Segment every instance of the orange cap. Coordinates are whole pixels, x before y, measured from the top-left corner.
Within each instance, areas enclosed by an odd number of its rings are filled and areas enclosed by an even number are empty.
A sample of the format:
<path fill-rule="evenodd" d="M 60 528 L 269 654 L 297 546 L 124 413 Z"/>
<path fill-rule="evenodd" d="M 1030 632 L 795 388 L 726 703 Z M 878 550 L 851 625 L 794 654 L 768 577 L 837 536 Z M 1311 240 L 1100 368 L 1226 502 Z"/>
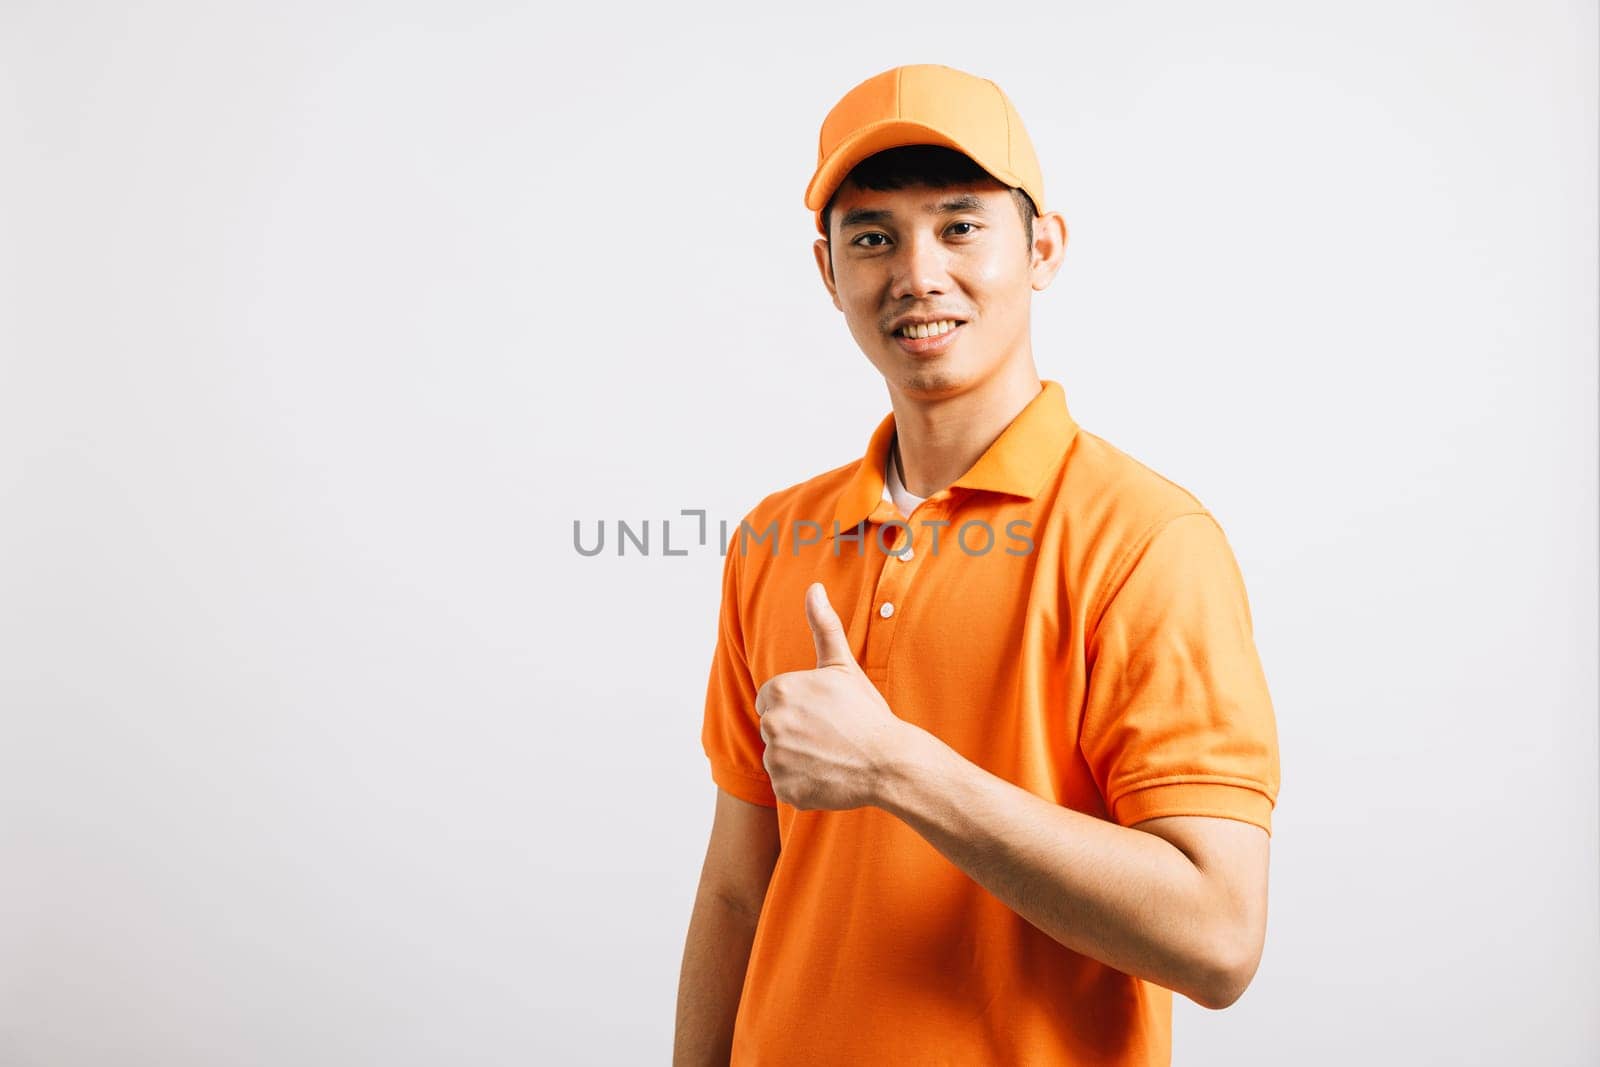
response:
<path fill-rule="evenodd" d="M 817 229 L 826 236 L 821 211 L 855 164 L 882 150 L 909 145 L 937 144 L 963 153 L 1000 182 L 1026 191 L 1040 215 L 1044 213 L 1042 175 L 1033 146 L 1014 106 L 994 82 L 943 65 L 919 64 L 893 68 L 865 80 L 848 92 L 825 117 L 820 133 L 817 169 L 806 188 L 805 205 L 815 213 Z"/>

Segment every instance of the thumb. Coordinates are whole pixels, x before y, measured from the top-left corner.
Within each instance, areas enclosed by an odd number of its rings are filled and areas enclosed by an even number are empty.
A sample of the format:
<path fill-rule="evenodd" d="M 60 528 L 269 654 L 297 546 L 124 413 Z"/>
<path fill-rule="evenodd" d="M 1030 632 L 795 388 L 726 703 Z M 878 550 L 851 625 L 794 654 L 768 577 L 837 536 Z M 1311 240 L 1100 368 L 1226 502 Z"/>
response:
<path fill-rule="evenodd" d="M 858 666 L 848 646 L 848 640 L 843 627 L 828 598 L 825 587 L 819 582 L 814 582 L 807 590 L 805 605 L 807 620 L 813 635 L 817 654 L 817 668 L 832 666 Z"/>

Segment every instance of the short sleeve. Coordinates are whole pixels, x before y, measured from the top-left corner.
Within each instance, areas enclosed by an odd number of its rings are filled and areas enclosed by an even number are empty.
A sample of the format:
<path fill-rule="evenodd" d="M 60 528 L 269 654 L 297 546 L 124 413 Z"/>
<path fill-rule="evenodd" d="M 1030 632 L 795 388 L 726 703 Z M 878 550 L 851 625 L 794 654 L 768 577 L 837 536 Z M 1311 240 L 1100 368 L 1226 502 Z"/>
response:
<path fill-rule="evenodd" d="M 717 635 L 708 681 L 702 731 L 702 745 L 709 760 L 713 781 L 728 793 L 752 803 L 775 807 L 777 801 L 763 763 L 764 745 L 755 706 L 756 693 L 746 655 L 740 609 L 739 552 L 731 546 L 725 558 Z"/>
<path fill-rule="evenodd" d="M 1252 823 L 1268 831 L 1280 784 L 1276 720 L 1257 651 L 1243 578 L 1224 534 L 1214 518 L 1204 511 L 1181 514 L 1158 525 L 1118 571 L 1123 577 L 1110 586 L 1086 651 L 1089 676 L 1079 744 L 1115 822 L 1126 825 L 1161 816 L 1192 815 L 1225 817 Z"/>

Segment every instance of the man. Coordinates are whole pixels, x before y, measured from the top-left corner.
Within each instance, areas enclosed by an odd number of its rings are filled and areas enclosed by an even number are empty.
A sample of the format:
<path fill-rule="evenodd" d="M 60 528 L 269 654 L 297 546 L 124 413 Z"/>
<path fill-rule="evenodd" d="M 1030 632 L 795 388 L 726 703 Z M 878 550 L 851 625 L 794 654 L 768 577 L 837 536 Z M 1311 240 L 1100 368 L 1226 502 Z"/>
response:
<path fill-rule="evenodd" d="M 1276 729 L 1241 576 L 1219 524 L 1194 496 L 1074 423 L 1059 383 L 1038 379 L 1029 336 L 1030 301 L 1058 272 L 1068 235 L 1061 214 L 1045 210 L 1039 167 L 1017 112 L 995 84 L 946 67 L 918 65 L 883 72 L 851 90 L 826 117 L 806 204 L 816 215 L 820 277 L 859 347 L 885 379 L 892 410 L 872 434 L 864 457 L 764 498 L 729 545 L 702 738 L 719 794 L 682 966 L 674 1062 L 679 1064 L 1169 1064 L 1172 989 L 1211 1009 L 1234 1003 L 1256 972 L 1265 934 L 1270 816 L 1279 787 Z"/>

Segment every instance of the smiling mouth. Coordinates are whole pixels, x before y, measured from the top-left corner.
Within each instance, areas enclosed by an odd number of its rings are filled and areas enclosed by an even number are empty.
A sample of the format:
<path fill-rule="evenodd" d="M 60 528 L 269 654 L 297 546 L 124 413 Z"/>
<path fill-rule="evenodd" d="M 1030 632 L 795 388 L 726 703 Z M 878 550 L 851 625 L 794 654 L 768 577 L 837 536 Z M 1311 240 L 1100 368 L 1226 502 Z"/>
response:
<path fill-rule="evenodd" d="M 929 323 L 909 324 L 892 332 L 894 336 L 912 339 L 919 339 L 939 336 L 963 324 L 965 320 L 951 319 L 946 319 Z"/>

